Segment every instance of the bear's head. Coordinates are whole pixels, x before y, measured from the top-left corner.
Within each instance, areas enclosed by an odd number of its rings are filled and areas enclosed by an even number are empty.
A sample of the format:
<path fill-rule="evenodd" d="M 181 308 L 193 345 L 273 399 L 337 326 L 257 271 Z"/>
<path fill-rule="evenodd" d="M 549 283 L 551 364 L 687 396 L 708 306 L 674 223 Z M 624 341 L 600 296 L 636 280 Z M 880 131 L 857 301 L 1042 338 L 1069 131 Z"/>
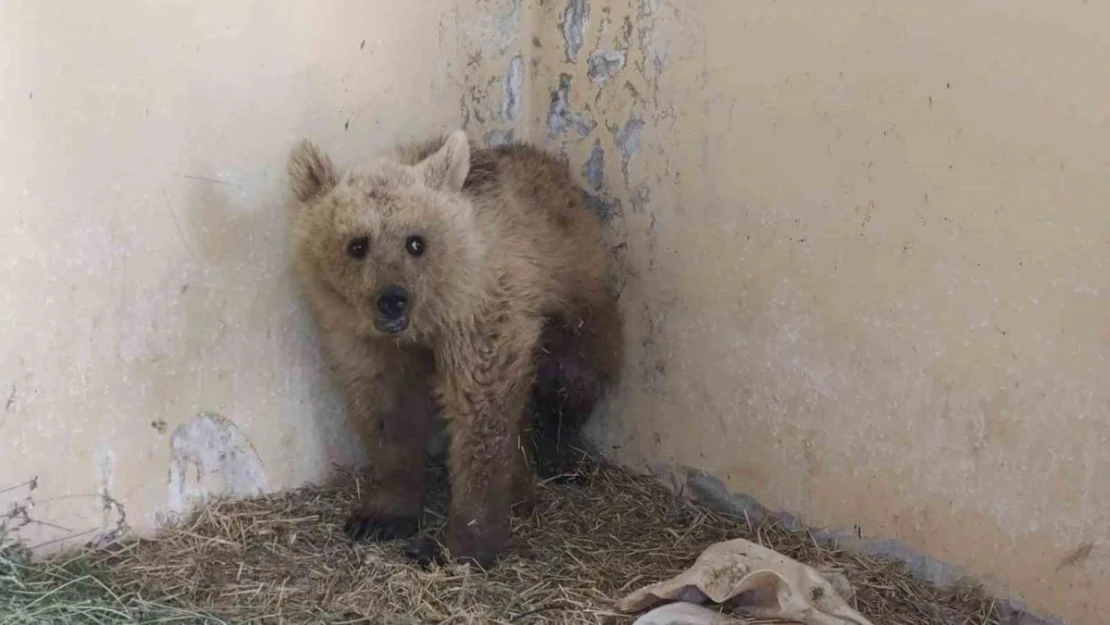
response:
<path fill-rule="evenodd" d="M 425 341 L 469 308 L 476 261 L 485 253 L 474 225 L 473 205 L 461 191 L 470 167 L 470 146 L 465 132 L 459 130 L 447 136 L 441 147 L 416 165 L 382 158 L 344 173 L 338 173 L 329 157 L 310 141 L 302 141 L 290 154 L 288 167 L 291 189 L 299 204 L 293 214 L 292 232 L 298 266 L 320 308 L 364 337 L 391 337 L 404 341 Z"/>

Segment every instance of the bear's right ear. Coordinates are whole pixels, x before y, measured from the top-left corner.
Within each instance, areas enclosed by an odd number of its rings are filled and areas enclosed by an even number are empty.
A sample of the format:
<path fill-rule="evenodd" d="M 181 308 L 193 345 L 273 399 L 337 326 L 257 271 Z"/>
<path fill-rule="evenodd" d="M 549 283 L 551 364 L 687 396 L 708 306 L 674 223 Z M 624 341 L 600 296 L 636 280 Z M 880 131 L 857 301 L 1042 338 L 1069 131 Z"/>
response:
<path fill-rule="evenodd" d="M 299 201 L 306 202 L 325 194 L 333 188 L 337 183 L 334 167 L 330 158 L 308 139 L 304 139 L 291 151 L 288 162 L 287 169 L 289 177 L 290 188 Z"/>
<path fill-rule="evenodd" d="M 467 135 L 464 130 L 456 130 L 447 136 L 442 146 L 418 166 L 422 172 L 426 184 L 432 188 L 456 192 L 461 191 L 470 168 L 470 147 Z"/>

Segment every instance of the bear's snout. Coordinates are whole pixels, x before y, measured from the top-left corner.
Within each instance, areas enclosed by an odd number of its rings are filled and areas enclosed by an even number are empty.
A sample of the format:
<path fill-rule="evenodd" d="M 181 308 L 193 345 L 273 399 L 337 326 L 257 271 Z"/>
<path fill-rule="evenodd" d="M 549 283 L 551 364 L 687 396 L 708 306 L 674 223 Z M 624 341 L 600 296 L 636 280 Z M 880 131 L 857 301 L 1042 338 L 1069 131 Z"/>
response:
<path fill-rule="evenodd" d="M 378 293 L 375 304 L 379 315 L 379 329 L 386 332 L 395 333 L 404 330 L 407 325 L 407 314 L 409 299 L 406 290 L 396 285 L 390 285 L 382 288 Z"/>

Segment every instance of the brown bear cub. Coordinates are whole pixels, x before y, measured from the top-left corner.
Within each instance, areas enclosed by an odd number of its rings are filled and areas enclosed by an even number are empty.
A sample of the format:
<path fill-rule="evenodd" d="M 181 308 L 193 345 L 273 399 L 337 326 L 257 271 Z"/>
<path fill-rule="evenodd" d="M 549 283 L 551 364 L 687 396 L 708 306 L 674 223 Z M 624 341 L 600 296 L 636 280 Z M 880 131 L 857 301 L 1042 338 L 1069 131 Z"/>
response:
<path fill-rule="evenodd" d="M 447 466 L 451 487 L 445 545 L 454 557 L 490 566 L 508 545 L 512 505 L 531 502 L 534 460 L 543 474 L 558 469 L 560 441 L 573 435 L 620 373 L 623 355 L 622 321 L 610 286 L 610 259 L 601 239 L 601 226 L 565 165 L 539 149 L 519 144 L 490 149 L 473 148 L 462 130 L 442 138 L 400 148 L 396 154 L 341 173 L 311 141 L 299 144 L 289 157 L 290 186 L 299 203 L 291 222 L 296 265 L 322 333 L 327 356 L 367 450 L 378 487 L 350 518 L 346 529 L 353 537 L 385 540 L 416 535 L 424 501 L 423 461 L 440 415 L 448 433 Z M 414 540 L 405 553 L 417 560 L 441 559 L 442 554 L 429 540 Z"/>

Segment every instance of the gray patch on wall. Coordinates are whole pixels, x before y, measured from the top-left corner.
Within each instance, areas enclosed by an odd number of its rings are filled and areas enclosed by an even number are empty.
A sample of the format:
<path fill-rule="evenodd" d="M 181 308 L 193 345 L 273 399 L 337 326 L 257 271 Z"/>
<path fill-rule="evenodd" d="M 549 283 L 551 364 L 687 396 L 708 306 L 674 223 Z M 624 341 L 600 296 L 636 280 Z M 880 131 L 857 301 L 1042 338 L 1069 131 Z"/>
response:
<path fill-rule="evenodd" d="M 565 45 L 566 58 L 571 64 L 575 62 L 585 41 L 586 31 L 589 20 L 590 8 L 587 0 L 568 0 L 566 9 L 564 11 L 561 24 L 560 24 Z"/>
<path fill-rule="evenodd" d="M 572 79 L 569 74 L 564 73 L 560 75 L 558 88 L 551 95 L 548 117 L 548 126 L 549 136 L 553 138 L 557 137 L 564 133 L 568 127 L 573 127 L 578 133 L 580 137 L 586 137 L 596 126 L 596 122 L 572 111 L 570 107 L 570 91 Z"/>
<path fill-rule="evenodd" d="M 615 140 L 618 147 L 621 151 L 624 159 L 629 160 L 638 151 L 644 122 L 638 114 L 633 113 L 623 126 L 615 134 Z"/>
<path fill-rule="evenodd" d="M 506 15 L 501 18 L 500 23 L 500 30 L 507 32 L 518 32 L 522 18 L 522 12 L 523 0 L 512 0 L 510 9 Z"/>
<path fill-rule="evenodd" d="M 492 130 L 486 133 L 484 140 L 488 147 L 499 147 L 510 144 L 514 141 L 514 129 L 509 129 L 507 130 Z"/>
<path fill-rule="evenodd" d="M 606 198 L 603 193 L 604 179 L 604 166 L 605 152 L 601 145 L 600 139 L 595 139 L 588 158 L 582 169 L 583 182 L 595 192 L 585 191 L 585 201 L 588 208 L 604 223 L 609 222 L 620 209 L 619 200 Z"/>
<path fill-rule="evenodd" d="M 584 179 L 594 190 L 598 190 L 602 187 L 604 170 L 604 150 L 600 144 L 600 140 L 596 139 L 593 145 L 589 156 L 583 168 L 582 173 Z"/>
<path fill-rule="evenodd" d="M 622 172 L 627 180 L 628 174 L 628 164 L 639 149 L 644 122 L 638 113 L 633 113 L 622 127 L 610 129 L 614 136 L 616 144 L 622 155 Z"/>
<path fill-rule="evenodd" d="M 603 223 L 608 223 L 620 210 L 620 200 L 610 199 L 597 195 L 588 192 L 584 192 L 586 205 L 597 217 Z"/>
<path fill-rule="evenodd" d="M 589 55 L 587 62 L 587 76 L 591 82 L 602 87 L 613 77 L 623 69 L 626 61 L 626 53 L 622 50 L 597 50 Z"/>
<path fill-rule="evenodd" d="M 516 121 L 520 119 L 522 110 L 522 94 L 524 78 L 524 65 L 522 55 L 516 54 L 510 61 L 509 68 L 504 79 L 505 96 L 502 113 L 503 117 L 510 121 Z"/>
<path fill-rule="evenodd" d="M 658 463 L 650 467 L 651 472 L 678 492 L 682 493 L 716 511 L 749 520 L 754 526 L 774 519 L 792 531 L 808 531 L 817 542 L 848 551 L 901 562 L 915 575 L 941 587 L 950 587 L 972 581 L 959 567 L 933 559 L 895 540 L 863 538 L 853 531 L 808 528 L 790 514 L 771 511 L 749 495 L 733 493 L 721 480 L 700 470 L 684 467 L 674 470 Z M 1003 625 L 1066 625 L 1062 620 L 1031 614 L 1019 600 L 1000 598 L 997 607 Z"/>
<path fill-rule="evenodd" d="M 466 99 L 466 95 L 465 93 L 460 96 L 460 113 L 459 117 L 460 121 L 460 127 L 465 130 L 469 127 L 470 113 Z"/>
<path fill-rule="evenodd" d="M 202 501 L 212 494 L 205 480 L 217 477 L 223 493 L 242 497 L 262 494 L 269 488 L 261 460 L 250 442 L 234 423 L 222 416 L 210 413 L 202 413 L 193 419 L 178 426 L 170 436 L 171 454 L 168 490 L 168 508 L 175 513 L 183 513 L 193 504 Z"/>

